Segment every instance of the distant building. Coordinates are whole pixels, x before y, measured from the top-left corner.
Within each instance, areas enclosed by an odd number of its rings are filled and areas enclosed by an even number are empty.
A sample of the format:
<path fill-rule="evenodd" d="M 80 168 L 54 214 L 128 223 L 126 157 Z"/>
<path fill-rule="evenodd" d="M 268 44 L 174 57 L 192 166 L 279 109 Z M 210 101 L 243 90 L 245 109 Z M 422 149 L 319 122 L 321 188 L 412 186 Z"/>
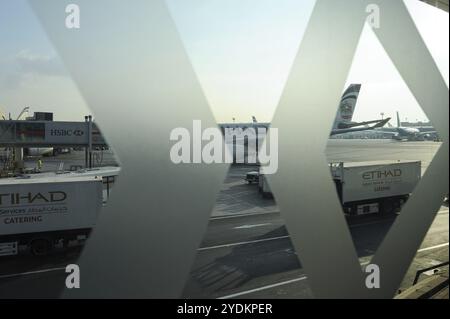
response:
<path fill-rule="evenodd" d="M 27 117 L 26 120 L 33 121 L 53 121 L 53 113 L 51 112 L 34 112 L 34 115 L 30 117 Z"/>
<path fill-rule="evenodd" d="M 419 121 L 417 122 L 401 122 L 401 126 L 404 127 L 432 127 L 432 125 L 429 121 L 427 122 L 423 122 Z"/>

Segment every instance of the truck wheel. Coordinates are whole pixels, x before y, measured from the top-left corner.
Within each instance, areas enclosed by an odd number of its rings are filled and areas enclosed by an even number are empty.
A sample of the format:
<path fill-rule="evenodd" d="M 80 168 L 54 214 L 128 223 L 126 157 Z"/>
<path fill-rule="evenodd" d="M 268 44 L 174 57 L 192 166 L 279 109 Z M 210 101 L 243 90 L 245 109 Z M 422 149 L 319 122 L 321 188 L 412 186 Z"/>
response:
<path fill-rule="evenodd" d="M 395 212 L 395 208 L 394 204 L 392 200 L 384 200 L 382 204 L 382 208 L 381 213 L 384 214 L 393 214 Z"/>
<path fill-rule="evenodd" d="M 344 212 L 348 214 L 350 216 L 358 216 L 358 214 L 357 205 L 352 205 L 350 206 L 345 206 L 344 208 Z"/>
<path fill-rule="evenodd" d="M 271 199 L 273 198 L 273 194 L 270 192 L 264 192 L 263 190 L 262 194 L 263 198 L 267 199 Z"/>
<path fill-rule="evenodd" d="M 42 238 L 40 239 L 36 239 L 32 241 L 30 246 L 31 250 L 31 253 L 36 256 L 44 256 L 48 254 L 52 249 L 52 245 L 50 240 L 48 239 Z"/>

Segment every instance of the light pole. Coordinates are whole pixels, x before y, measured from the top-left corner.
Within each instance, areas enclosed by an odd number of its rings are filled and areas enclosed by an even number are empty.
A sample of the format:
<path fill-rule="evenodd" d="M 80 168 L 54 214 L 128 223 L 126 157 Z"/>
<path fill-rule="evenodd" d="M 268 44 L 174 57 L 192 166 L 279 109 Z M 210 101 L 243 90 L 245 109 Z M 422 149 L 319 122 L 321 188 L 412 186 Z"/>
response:
<path fill-rule="evenodd" d="M 24 113 L 28 112 L 30 108 L 29 107 L 25 107 L 19 114 L 17 118 L 17 120 L 20 120 Z"/>
<path fill-rule="evenodd" d="M 22 147 L 14 147 L 13 150 L 13 158 L 15 165 L 15 169 L 17 169 L 21 170 L 24 168 L 23 149 Z M 25 106 L 19 114 L 16 120 L 21 120 L 21 118 L 24 114 L 28 112 L 30 108 Z"/>

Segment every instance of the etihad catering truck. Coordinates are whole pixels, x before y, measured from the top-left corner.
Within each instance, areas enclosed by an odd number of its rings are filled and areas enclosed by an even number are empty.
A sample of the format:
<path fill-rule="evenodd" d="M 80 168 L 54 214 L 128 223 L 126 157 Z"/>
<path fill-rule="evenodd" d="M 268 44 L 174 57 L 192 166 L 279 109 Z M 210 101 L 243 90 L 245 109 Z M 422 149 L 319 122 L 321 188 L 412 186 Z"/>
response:
<path fill-rule="evenodd" d="M 93 176 L 71 177 L 40 177 L 24 176 L 26 177 L 8 178 L 0 179 L 0 256 L 15 255 L 21 252 L 30 252 L 35 255 L 44 255 L 57 248 L 65 248 L 77 241 L 85 241 L 96 222 L 103 203 L 103 185 L 101 177 Z"/>
<path fill-rule="evenodd" d="M 399 212 L 402 206 L 407 200 L 421 178 L 421 162 L 410 160 L 387 160 L 385 161 L 361 162 L 348 162 L 330 163 L 330 169 L 332 178 L 335 184 L 338 196 L 345 214 L 352 215 L 359 215 L 375 213 L 387 214 Z M 265 177 L 262 173 L 259 177 L 259 189 L 264 197 L 271 197 L 272 193 Z"/>
<path fill-rule="evenodd" d="M 332 177 L 335 183 L 337 192 L 345 213 L 358 215 L 372 213 L 392 213 L 399 212 L 402 206 L 407 200 L 421 178 L 421 162 L 408 160 L 401 161 L 392 161 L 356 162 L 338 163 L 330 164 Z"/>

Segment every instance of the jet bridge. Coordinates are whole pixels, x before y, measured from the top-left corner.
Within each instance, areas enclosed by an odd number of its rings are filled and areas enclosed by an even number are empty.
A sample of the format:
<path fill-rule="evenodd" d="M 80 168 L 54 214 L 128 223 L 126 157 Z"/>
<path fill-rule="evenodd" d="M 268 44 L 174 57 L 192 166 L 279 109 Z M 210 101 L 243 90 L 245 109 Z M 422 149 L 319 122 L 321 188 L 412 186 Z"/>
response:
<path fill-rule="evenodd" d="M 39 121 L 33 120 L 29 121 L 19 120 L 4 120 L 0 121 L 0 148 L 10 148 L 14 150 L 13 155 L 13 163 L 12 168 L 14 171 L 23 169 L 23 148 L 34 148 L 57 147 L 65 148 L 70 147 L 81 147 L 85 148 L 85 163 L 86 167 L 92 167 L 92 149 L 107 147 L 107 144 L 98 127 L 92 121 L 92 116 L 86 116 L 84 122 L 43 121 Z"/>

